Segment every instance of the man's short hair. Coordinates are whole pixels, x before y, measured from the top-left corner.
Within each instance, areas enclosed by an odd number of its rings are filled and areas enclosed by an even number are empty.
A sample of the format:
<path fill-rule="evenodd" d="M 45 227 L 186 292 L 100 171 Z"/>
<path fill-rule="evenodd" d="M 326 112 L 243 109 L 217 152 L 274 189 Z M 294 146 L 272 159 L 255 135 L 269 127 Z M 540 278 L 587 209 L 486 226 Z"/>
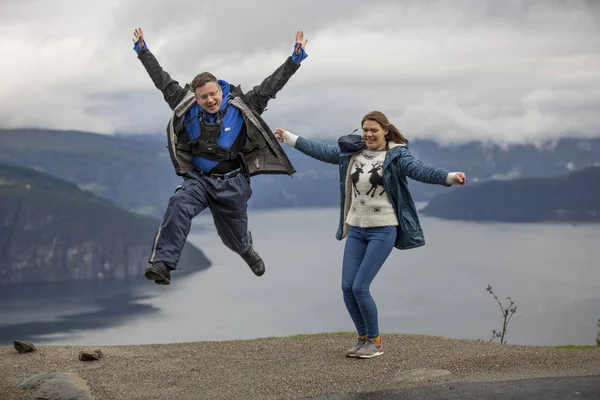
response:
<path fill-rule="evenodd" d="M 191 85 L 191 89 L 195 92 L 197 88 L 201 87 L 207 83 L 212 82 L 218 83 L 216 77 L 212 74 L 208 72 L 203 72 L 199 74 L 192 80 Z"/>

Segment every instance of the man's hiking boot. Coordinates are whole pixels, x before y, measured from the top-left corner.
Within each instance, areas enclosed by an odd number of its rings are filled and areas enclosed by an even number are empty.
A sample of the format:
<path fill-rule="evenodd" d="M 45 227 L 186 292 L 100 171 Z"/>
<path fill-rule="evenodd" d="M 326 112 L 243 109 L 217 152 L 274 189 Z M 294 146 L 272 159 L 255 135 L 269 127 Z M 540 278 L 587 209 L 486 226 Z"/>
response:
<path fill-rule="evenodd" d="M 154 280 L 156 284 L 163 285 L 170 285 L 170 269 L 162 262 L 154 262 L 150 267 L 146 268 L 145 273 L 145 277 L 150 280 Z"/>
<path fill-rule="evenodd" d="M 372 358 L 384 354 L 383 348 L 382 344 L 378 344 L 370 338 L 363 347 L 356 352 L 356 358 Z"/>
<path fill-rule="evenodd" d="M 367 339 L 365 337 L 359 336 L 355 345 L 351 348 L 346 351 L 346 357 L 356 357 L 356 353 L 367 343 Z"/>
<path fill-rule="evenodd" d="M 247 253 L 240 255 L 249 266 L 252 271 L 256 276 L 260 276 L 264 274 L 265 270 L 265 266 L 263 260 L 252 247 Z"/>

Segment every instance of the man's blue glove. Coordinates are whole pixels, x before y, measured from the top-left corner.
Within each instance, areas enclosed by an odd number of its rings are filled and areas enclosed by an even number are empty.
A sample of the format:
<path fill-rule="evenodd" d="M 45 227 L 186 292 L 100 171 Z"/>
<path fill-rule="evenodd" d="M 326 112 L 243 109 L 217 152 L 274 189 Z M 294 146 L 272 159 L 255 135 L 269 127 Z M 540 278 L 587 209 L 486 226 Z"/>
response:
<path fill-rule="evenodd" d="M 297 50 L 300 45 L 299 43 L 295 43 L 294 49 L 293 53 L 291 57 L 294 62 L 299 65 L 308 56 L 305 51 L 303 46 L 299 48 L 301 49 L 300 50 L 297 54 L 296 52 Z"/>
<path fill-rule="evenodd" d="M 134 45 L 134 49 L 138 55 L 143 49 L 147 49 L 147 45 L 145 40 L 143 38 L 142 41 L 143 44 L 140 48 L 140 40 L 136 41 Z"/>

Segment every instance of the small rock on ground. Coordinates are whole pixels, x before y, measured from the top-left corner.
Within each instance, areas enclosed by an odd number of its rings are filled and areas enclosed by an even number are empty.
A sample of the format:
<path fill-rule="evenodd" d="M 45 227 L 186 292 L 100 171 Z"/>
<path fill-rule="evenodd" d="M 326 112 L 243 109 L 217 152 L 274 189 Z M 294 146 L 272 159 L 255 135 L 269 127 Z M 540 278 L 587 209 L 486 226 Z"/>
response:
<path fill-rule="evenodd" d="M 79 352 L 79 360 L 84 361 L 92 361 L 100 359 L 102 356 L 102 352 L 98 349 L 92 351 L 88 350 L 84 350 Z"/>
<path fill-rule="evenodd" d="M 20 353 L 22 353 L 33 352 L 37 350 L 34 345 L 30 342 L 26 341 L 15 340 L 13 343 L 16 350 Z"/>

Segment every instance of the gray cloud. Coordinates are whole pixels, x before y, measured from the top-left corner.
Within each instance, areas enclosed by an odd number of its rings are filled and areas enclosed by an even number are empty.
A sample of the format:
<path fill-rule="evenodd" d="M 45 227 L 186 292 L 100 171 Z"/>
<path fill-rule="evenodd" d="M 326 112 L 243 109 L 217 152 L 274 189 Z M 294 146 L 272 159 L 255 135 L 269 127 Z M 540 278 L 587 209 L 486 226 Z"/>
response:
<path fill-rule="evenodd" d="M 302 3 L 269 0 L 216 2 L 180 0 L 168 2 L 144 2 L 139 0 L 95 2 L 49 1 L 0 2 L 0 52 L 4 61 L 0 66 L 0 73 L 11 78 L 0 82 L 0 124 L 7 127 L 34 126 L 91 130 L 102 132 L 163 132 L 170 113 L 159 92 L 155 89 L 132 49 L 132 30 L 142 25 L 150 48 L 167 71 L 182 84 L 204 69 L 246 89 L 260 82 L 291 53 L 296 30 L 303 29 L 309 40 L 307 60 L 264 114 L 270 123 L 312 137 L 332 137 L 356 129 L 363 114 L 376 108 L 384 112 L 410 138 L 431 138 L 446 142 L 480 139 L 501 142 L 537 141 L 564 136 L 600 136 L 600 3 L 591 0 L 487 1 L 327 1 L 308 0 Z"/>

